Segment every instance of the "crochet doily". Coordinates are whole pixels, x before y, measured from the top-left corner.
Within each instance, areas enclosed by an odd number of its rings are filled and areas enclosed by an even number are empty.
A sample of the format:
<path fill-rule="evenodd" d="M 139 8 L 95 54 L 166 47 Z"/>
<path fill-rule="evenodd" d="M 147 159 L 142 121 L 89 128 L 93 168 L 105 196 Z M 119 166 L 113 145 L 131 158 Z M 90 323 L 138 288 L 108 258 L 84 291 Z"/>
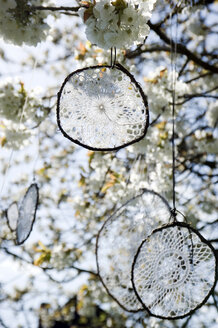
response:
<path fill-rule="evenodd" d="M 144 307 L 150 314 L 160 318 L 172 319 L 181 318 L 189 315 L 198 308 L 205 303 L 209 296 L 212 292 L 216 281 L 216 260 L 213 248 L 199 233 L 185 224 L 179 222 L 157 229 L 145 240 L 141 244 L 137 252 L 133 262 L 132 273 L 132 281 L 134 289 L 139 299 Z"/>
<path fill-rule="evenodd" d="M 11 231 L 15 231 L 17 226 L 17 223 L 19 215 L 19 211 L 18 206 L 16 202 L 13 202 L 8 208 L 6 212 L 6 216 L 8 225 Z"/>
<path fill-rule="evenodd" d="M 117 63 L 113 68 L 109 66 L 94 66 L 78 70 L 70 74 L 64 82 L 58 95 L 57 116 L 58 125 L 63 135 L 72 141 L 86 148 L 93 150 L 110 150 L 119 149 L 140 140 L 145 135 L 148 124 L 148 113 L 147 100 L 140 86 L 129 72 Z"/>
<path fill-rule="evenodd" d="M 103 284 L 107 291 L 118 303 L 121 307 L 128 311 L 136 312 L 142 309 L 142 305 L 138 300 L 133 289 L 131 281 L 131 269 L 133 260 L 136 252 L 142 240 L 161 224 L 168 223 L 170 218 L 170 209 L 168 203 L 159 195 L 149 190 L 145 190 L 135 197 L 131 199 L 115 212 L 104 224 L 98 234 L 96 246 L 96 256 L 98 273 Z"/>
<path fill-rule="evenodd" d="M 19 245 L 23 243 L 29 236 L 31 232 L 35 218 L 37 208 L 38 204 L 38 199 L 39 195 L 38 191 L 38 187 L 36 184 L 32 184 L 28 189 L 22 201 L 21 205 L 19 209 L 19 215 L 17 223 L 16 231 L 17 243 Z"/>

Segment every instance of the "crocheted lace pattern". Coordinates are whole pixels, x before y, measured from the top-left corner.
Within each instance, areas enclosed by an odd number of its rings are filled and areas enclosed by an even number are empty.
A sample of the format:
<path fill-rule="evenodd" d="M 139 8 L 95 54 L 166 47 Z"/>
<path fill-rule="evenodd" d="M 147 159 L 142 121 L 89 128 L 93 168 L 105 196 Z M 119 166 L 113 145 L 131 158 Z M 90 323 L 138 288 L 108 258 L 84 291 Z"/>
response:
<path fill-rule="evenodd" d="M 161 196 L 151 191 L 145 190 L 134 198 L 131 199 L 117 211 L 105 222 L 98 235 L 96 249 L 98 272 L 103 284 L 111 296 L 126 310 L 134 312 L 141 310 L 142 306 L 138 300 L 133 289 L 131 281 L 131 269 L 133 260 L 136 252 L 142 240 L 161 224 L 165 224 L 169 222 L 170 214 L 170 210 L 166 201 Z"/>
<path fill-rule="evenodd" d="M 204 303 L 209 296 L 214 286 L 216 278 L 216 261 L 214 252 L 212 247 L 198 232 L 182 223 L 175 223 L 173 224 L 156 230 L 145 240 L 141 244 L 134 259 L 132 271 L 132 282 L 136 293 L 139 299 L 149 313 L 157 317 L 170 319 L 181 318 L 190 314 Z"/>
<path fill-rule="evenodd" d="M 112 67 L 106 66 L 96 66 L 78 70 L 67 77 L 62 87 L 58 96 L 58 103 L 57 116 L 58 124 L 64 136 L 76 143 L 93 150 L 109 150 L 118 149 L 137 141 L 144 137 L 148 124 L 148 117 L 147 100 L 140 86 L 129 72 L 120 65 Z"/>
<path fill-rule="evenodd" d="M 38 204 L 38 200 L 39 196 L 38 186 L 36 184 L 32 184 L 28 189 L 22 201 L 21 205 L 19 209 L 19 216 L 18 218 L 16 230 L 17 244 L 22 244 L 29 236 L 32 230 L 33 225 L 35 220 L 36 212 Z"/>

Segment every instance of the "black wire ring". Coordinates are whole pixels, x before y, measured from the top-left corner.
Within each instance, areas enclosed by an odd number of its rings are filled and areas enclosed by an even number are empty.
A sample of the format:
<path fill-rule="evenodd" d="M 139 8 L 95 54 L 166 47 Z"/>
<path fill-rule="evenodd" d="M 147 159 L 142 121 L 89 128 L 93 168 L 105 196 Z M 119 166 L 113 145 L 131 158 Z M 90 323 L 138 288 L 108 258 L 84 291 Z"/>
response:
<path fill-rule="evenodd" d="M 96 243 L 96 257 L 97 269 L 99 277 L 108 294 L 125 310 L 134 313 L 144 309 L 138 301 L 131 285 L 131 267 L 134 255 L 142 239 L 147 235 L 155 228 L 168 221 L 170 216 L 170 208 L 168 203 L 162 196 L 155 192 L 147 189 L 141 189 L 136 196 L 130 199 L 113 213 L 104 223 L 98 233 Z M 122 251 L 124 254 L 119 253 L 120 241 L 122 244 Z M 113 231 L 116 235 L 114 241 L 111 241 L 114 237 Z M 125 270 L 121 270 L 124 264 Z M 117 259 L 113 257 L 117 254 Z"/>
<path fill-rule="evenodd" d="M 73 142 L 90 150 L 99 151 L 105 151 L 118 150 L 139 141 L 145 137 L 149 123 L 149 116 L 147 98 L 140 85 L 129 71 L 121 65 L 114 62 L 111 67 L 107 65 L 99 66 L 92 66 L 77 70 L 70 74 L 65 80 L 58 94 L 57 105 L 57 123 L 60 130 L 64 136 Z M 126 131 L 123 136 L 122 141 L 116 137 L 116 132 L 109 130 L 107 126 L 104 126 L 103 132 L 101 127 L 101 132 L 98 132 L 98 114 L 94 119 L 92 116 L 93 121 L 95 119 L 94 126 L 90 125 L 92 129 L 96 128 L 97 132 L 91 132 L 92 137 L 95 138 L 96 134 L 103 144 L 103 146 L 99 147 L 92 145 L 93 141 L 87 136 L 84 138 L 89 140 L 84 142 L 82 135 L 86 133 L 87 125 L 86 118 L 82 117 L 80 119 L 79 124 L 83 123 L 82 127 L 83 131 L 79 137 L 77 137 L 76 133 L 67 131 L 65 126 L 63 127 L 64 120 L 70 121 L 70 115 L 72 115 L 71 107 L 66 109 L 62 107 L 62 102 L 63 96 L 68 97 L 71 91 L 65 89 L 66 84 L 71 83 L 72 79 L 77 75 L 88 70 L 102 70 L 103 73 L 105 69 L 110 70 L 110 69 L 119 71 L 126 75 L 129 79 L 130 85 L 137 92 L 139 99 L 141 98 L 142 113 L 140 108 L 133 109 L 140 113 L 140 118 L 144 117 L 143 121 L 136 123 L 132 122 L 125 124 L 121 124 L 116 120 L 110 120 L 110 115 L 109 117 L 105 111 L 105 117 L 107 117 L 107 122 L 112 123 L 111 126 L 116 127 L 116 131 L 120 131 L 123 126 L 128 125 L 129 129 L 123 129 Z M 132 108 L 128 108 L 128 101 L 125 102 L 127 103 L 123 105 L 123 113 L 121 108 L 120 110 L 122 115 L 126 109 L 131 115 L 135 115 L 133 111 L 131 113 Z M 109 137 L 111 133 L 112 141 L 104 144 L 104 133 L 108 133 Z M 81 112 L 79 104 L 73 103 L 73 115 L 75 110 L 79 113 Z M 101 100 L 102 94 L 98 89 L 96 94 L 92 89 L 93 97 L 96 97 Z M 116 99 L 116 91 L 114 94 L 110 94 L 111 100 Z M 64 116 L 64 110 L 70 113 L 67 119 Z M 77 127 L 77 122 L 72 122 L 72 126 L 75 125 L 75 130 Z M 135 130 L 137 126 L 141 126 L 137 133 Z M 74 99 L 69 99 L 70 107 Z M 118 108 L 114 107 L 115 116 Z M 128 134 L 128 130 L 132 130 L 131 134 Z M 100 86 L 100 81 L 96 81 Z M 117 90 L 119 97 L 119 92 L 123 91 Z M 109 82 L 113 85 L 113 81 Z M 77 91 L 80 91 L 79 86 Z M 93 110 L 96 110 L 95 106 Z M 68 95 L 64 94 L 68 93 Z"/>
<path fill-rule="evenodd" d="M 152 316 L 163 319 L 173 320 L 177 319 L 181 319 L 192 314 L 203 305 L 214 291 L 217 280 L 217 274 L 216 270 L 217 266 L 217 260 L 215 251 L 212 245 L 195 229 L 194 229 L 184 222 L 174 222 L 153 231 L 151 235 L 142 241 L 134 258 L 132 266 L 131 279 L 134 290 L 138 299 L 141 303 L 146 311 Z M 158 314 L 167 309 L 163 306 L 161 307 L 162 301 L 170 302 L 171 298 L 170 295 L 175 296 L 174 292 L 179 292 L 179 286 L 184 286 L 184 291 L 186 291 L 193 273 L 195 274 L 196 266 L 200 263 L 195 258 L 196 254 L 198 254 L 200 245 L 198 239 L 202 244 L 207 245 L 207 250 L 213 258 L 214 264 L 214 273 L 213 277 L 206 275 L 205 280 L 212 278 L 211 285 L 207 292 L 199 302 L 196 296 L 195 302 L 195 306 L 186 312 L 181 313 L 177 316 L 175 309 L 170 308 L 170 315 Z M 179 250 L 174 247 L 168 245 L 165 247 L 161 238 L 158 245 L 156 240 L 151 241 L 154 236 L 159 234 L 164 230 L 173 228 L 177 227 L 180 232 L 179 238 L 182 240 L 182 229 L 187 228 L 189 233 L 194 236 L 190 237 L 191 245 L 186 245 L 189 253 L 188 259 L 189 263 L 186 267 L 183 263 L 184 269 L 188 271 L 187 266 L 190 265 L 189 272 L 185 279 L 184 270 L 181 275 L 182 276 L 176 275 L 174 271 L 171 272 L 174 277 L 175 281 L 165 272 L 162 277 L 160 274 L 160 283 L 156 276 L 157 272 L 161 272 L 161 266 L 158 270 L 157 259 L 160 256 L 159 251 L 164 253 L 165 251 L 169 253 L 178 252 L 178 256 L 177 261 L 182 263 L 182 254 L 186 254 L 183 248 Z M 143 272 L 136 276 L 136 270 L 140 269 L 141 257 L 142 255 L 145 270 L 152 270 L 150 275 L 146 272 L 146 277 L 143 281 Z M 191 289 L 191 296 L 200 288 L 194 284 Z M 165 278 L 168 284 L 163 288 L 164 284 L 161 285 L 161 277 L 163 281 L 164 274 L 168 275 Z M 160 294 L 155 301 L 152 300 L 153 294 L 152 289 L 155 292 Z M 172 232 L 169 232 L 168 238 L 169 244 L 173 242 Z M 177 301 L 182 303 L 184 295 L 180 294 Z M 150 262 L 153 254 L 154 256 L 154 261 L 148 263 L 149 260 Z M 196 245 L 193 241 L 193 237 L 197 239 Z M 200 257 L 204 256 L 206 251 L 204 250 Z M 150 248 L 155 244 L 155 250 Z M 146 253 L 148 248 L 149 250 L 149 254 Z M 166 269 L 170 268 L 169 264 Z M 174 301 L 173 306 L 177 303 Z M 203 274 L 201 270 L 200 275 Z M 167 261 L 167 256 L 165 258 Z"/>

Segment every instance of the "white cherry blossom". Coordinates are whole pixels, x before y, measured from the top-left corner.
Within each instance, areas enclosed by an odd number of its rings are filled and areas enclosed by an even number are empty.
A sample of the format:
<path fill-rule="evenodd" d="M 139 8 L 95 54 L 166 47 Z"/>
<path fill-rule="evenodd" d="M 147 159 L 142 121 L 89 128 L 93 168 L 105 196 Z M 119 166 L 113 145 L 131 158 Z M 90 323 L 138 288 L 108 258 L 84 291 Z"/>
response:
<path fill-rule="evenodd" d="M 142 43 L 149 33 L 149 27 L 146 23 L 150 19 L 153 8 L 156 1 L 155 0 L 139 2 L 140 1 L 115 0 L 117 1 L 105 0 L 101 1 L 97 0 L 95 4 L 90 3 L 89 8 L 87 9 L 83 8 L 79 10 L 79 13 L 86 25 L 86 36 L 92 43 L 97 45 L 102 48 L 107 49 L 112 47 L 123 48 Z"/>

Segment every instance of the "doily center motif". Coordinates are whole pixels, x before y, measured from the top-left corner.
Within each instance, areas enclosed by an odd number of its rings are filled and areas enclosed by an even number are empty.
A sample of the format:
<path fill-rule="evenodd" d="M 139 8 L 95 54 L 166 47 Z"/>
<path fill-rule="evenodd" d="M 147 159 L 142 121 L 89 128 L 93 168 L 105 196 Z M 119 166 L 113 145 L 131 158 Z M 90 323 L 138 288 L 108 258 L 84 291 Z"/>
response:
<path fill-rule="evenodd" d="M 183 253 L 175 251 L 176 250 L 170 249 L 163 252 L 161 252 L 155 263 L 155 267 L 156 277 L 155 277 L 159 285 L 163 286 L 164 288 L 169 289 L 173 287 L 177 287 L 183 283 L 186 278 L 187 280 L 189 273 L 189 262 Z"/>

